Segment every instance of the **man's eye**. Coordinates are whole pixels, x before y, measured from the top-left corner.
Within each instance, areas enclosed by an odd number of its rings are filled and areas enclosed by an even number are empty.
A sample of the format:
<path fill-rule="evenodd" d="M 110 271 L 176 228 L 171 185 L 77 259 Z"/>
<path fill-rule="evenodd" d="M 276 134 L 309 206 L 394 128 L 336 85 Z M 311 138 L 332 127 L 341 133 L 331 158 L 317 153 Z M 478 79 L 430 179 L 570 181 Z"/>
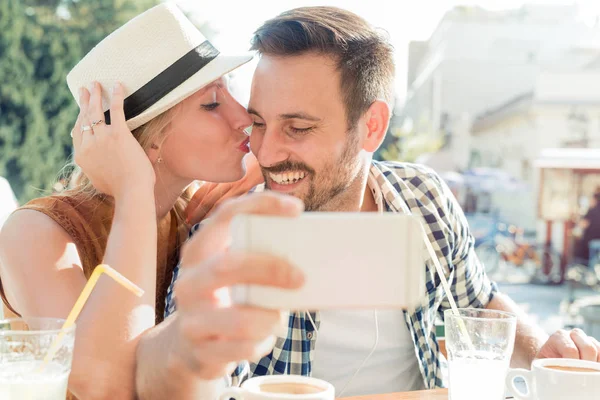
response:
<path fill-rule="evenodd" d="M 220 103 L 216 102 L 208 104 L 204 104 L 201 106 L 204 110 L 208 111 L 211 111 L 215 109 L 219 106 L 220 106 Z"/>
<path fill-rule="evenodd" d="M 302 128 L 298 128 L 290 126 L 289 128 L 292 133 L 297 134 L 304 134 L 308 133 L 314 129 L 314 127 Z"/>
<path fill-rule="evenodd" d="M 253 121 L 252 128 L 256 128 L 261 129 L 265 127 L 265 124 L 264 123 L 254 122 Z"/>

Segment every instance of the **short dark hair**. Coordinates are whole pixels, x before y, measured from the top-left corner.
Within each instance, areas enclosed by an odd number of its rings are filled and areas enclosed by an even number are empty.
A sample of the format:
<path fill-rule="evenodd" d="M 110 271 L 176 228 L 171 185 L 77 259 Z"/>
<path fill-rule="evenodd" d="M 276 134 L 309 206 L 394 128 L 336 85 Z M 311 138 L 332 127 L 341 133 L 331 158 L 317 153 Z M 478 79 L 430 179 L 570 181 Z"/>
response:
<path fill-rule="evenodd" d="M 346 109 L 346 116 L 350 130 L 355 127 L 358 120 L 376 99 L 383 99 L 391 105 L 393 101 L 393 83 L 395 72 L 393 57 L 393 48 L 386 35 L 373 27 L 357 14 L 339 8 L 320 6 L 298 8 L 287 11 L 274 18 L 267 21 L 255 31 L 252 41 L 251 50 L 256 50 L 261 54 L 281 56 L 294 56 L 312 52 L 332 57 L 336 62 L 340 77 L 341 91 Z"/>

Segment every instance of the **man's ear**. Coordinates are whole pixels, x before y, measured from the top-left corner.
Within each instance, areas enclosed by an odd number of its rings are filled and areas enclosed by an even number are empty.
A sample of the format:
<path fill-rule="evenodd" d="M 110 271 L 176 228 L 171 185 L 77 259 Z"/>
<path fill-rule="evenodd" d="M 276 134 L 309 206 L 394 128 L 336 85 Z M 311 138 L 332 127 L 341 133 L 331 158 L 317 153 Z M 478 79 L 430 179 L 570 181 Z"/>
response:
<path fill-rule="evenodd" d="M 380 100 L 377 100 L 370 106 L 365 115 L 365 121 L 367 129 L 367 134 L 363 143 L 363 149 L 368 152 L 373 153 L 378 149 L 383 142 L 389 125 L 390 115 L 391 114 L 389 105 L 385 102 Z"/>

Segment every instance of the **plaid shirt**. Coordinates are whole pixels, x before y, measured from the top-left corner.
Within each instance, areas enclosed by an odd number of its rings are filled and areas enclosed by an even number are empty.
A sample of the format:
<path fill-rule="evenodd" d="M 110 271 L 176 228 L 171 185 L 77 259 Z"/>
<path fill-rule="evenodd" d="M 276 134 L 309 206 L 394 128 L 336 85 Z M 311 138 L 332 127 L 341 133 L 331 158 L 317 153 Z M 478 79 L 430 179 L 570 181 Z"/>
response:
<path fill-rule="evenodd" d="M 436 173 L 424 166 L 402 163 L 373 161 L 370 173 L 380 190 L 373 191 L 376 196 L 381 193 L 385 206 L 388 212 L 413 214 L 421 219 L 429 239 L 443 269 L 459 308 L 484 308 L 491 300 L 498 287 L 488 279 L 483 267 L 474 252 L 474 241 L 463 213 L 449 189 Z M 443 318 L 443 311 L 450 308 L 432 261 L 428 256 L 424 267 L 426 271 L 426 291 L 419 306 L 415 310 L 404 311 L 403 315 L 413 341 L 425 387 L 429 389 L 445 386 L 442 373 L 445 366 L 445 360 L 439 351 L 439 347 L 435 334 L 435 317 Z M 242 362 L 232 375 L 231 383 L 236 385 L 248 377 L 272 374 L 291 374 L 311 376 L 316 337 L 313 324 L 305 311 L 290 312 L 287 336 L 278 338 L 272 352 L 256 363 Z M 171 284 L 167 297 L 166 316 L 176 311 Z M 310 314 L 318 330 L 319 322 L 319 312 Z M 179 267 L 174 270 L 173 283 L 177 278 Z M 197 226 L 192 229 L 191 235 L 197 230 Z"/>

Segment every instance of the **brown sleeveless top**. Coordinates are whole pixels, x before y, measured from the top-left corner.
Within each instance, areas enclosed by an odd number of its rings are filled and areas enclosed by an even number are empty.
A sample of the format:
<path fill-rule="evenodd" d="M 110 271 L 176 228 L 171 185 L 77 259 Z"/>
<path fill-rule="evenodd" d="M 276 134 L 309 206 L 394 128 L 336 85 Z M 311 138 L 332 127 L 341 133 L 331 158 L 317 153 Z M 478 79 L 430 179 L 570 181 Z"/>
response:
<path fill-rule="evenodd" d="M 27 209 L 39 211 L 51 218 L 71 236 L 79 254 L 84 274 L 88 279 L 97 265 L 102 263 L 113 218 L 114 210 L 113 200 L 104 196 L 86 197 L 76 194 L 71 195 L 54 195 L 33 200 L 19 209 Z M 173 270 L 179 258 L 180 237 L 178 219 L 175 211 L 171 210 L 170 214 L 163 220 L 158 228 L 156 295 L 156 324 L 163 320 L 166 294 L 171 281 Z M 7 300 L 0 280 L 0 294 L 5 305 L 5 314 L 8 318 L 17 314 Z"/>

